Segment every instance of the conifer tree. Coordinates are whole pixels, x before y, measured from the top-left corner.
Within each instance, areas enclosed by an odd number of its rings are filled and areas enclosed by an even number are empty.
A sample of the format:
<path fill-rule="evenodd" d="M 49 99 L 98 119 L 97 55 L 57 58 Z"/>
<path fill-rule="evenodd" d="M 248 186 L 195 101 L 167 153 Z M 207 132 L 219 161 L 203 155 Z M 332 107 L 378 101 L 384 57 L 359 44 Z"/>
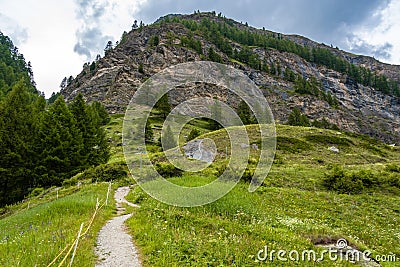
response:
<path fill-rule="evenodd" d="M 161 113 L 163 118 L 166 119 L 166 118 L 171 111 L 171 106 L 169 102 L 169 99 L 168 94 L 164 94 L 160 99 L 155 106 L 155 108 L 159 109 L 159 110 Z"/>
<path fill-rule="evenodd" d="M 296 108 L 289 114 L 288 123 L 289 125 L 296 126 L 304 126 L 308 127 L 310 126 L 310 122 L 306 115 L 302 114 L 300 110 L 297 108 Z"/>
<path fill-rule="evenodd" d="M 150 122 L 147 121 L 145 127 L 145 142 L 153 142 L 154 133 L 153 132 Z"/>
<path fill-rule="evenodd" d="M 164 135 L 162 140 L 163 142 L 163 146 L 164 150 L 168 150 L 172 148 L 176 147 L 177 144 L 176 143 L 174 135 L 170 126 L 169 124 L 164 132 Z"/>
<path fill-rule="evenodd" d="M 44 115 L 43 121 L 39 135 L 41 141 L 41 146 L 40 161 L 42 168 L 38 167 L 37 170 L 41 170 L 43 172 L 39 173 L 38 172 L 40 185 L 47 186 L 60 184 L 63 180 L 72 176 L 78 172 L 82 168 L 84 144 L 83 142 L 82 133 L 80 132 L 75 119 L 73 115 L 67 106 L 62 96 L 60 96 Z"/>
<path fill-rule="evenodd" d="M 222 119 L 221 107 L 219 102 L 217 101 L 219 100 L 215 100 L 213 105 L 211 108 L 211 118 L 209 121 L 211 131 L 212 130 L 217 130 L 223 127 L 221 125 L 220 123 Z"/>
<path fill-rule="evenodd" d="M 190 141 L 196 138 L 200 135 L 200 131 L 198 129 L 194 128 L 193 128 L 190 132 L 187 138 L 187 141 Z"/>
<path fill-rule="evenodd" d="M 107 113 L 103 107 L 98 103 L 91 106 L 86 105 L 82 94 L 79 94 L 70 105 L 69 108 L 75 119 L 77 127 L 82 135 L 83 141 L 83 149 L 81 154 L 84 165 L 89 166 L 97 165 L 101 163 L 105 163 L 108 159 L 109 151 L 104 130 L 100 127 L 106 124 L 109 116 L 103 113 Z"/>
<path fill-rule="evenodd" d="M 253 121 L 252 113 L 249 107 L 246 102 L 242 100 L 239 104 L 237 109 L 237 113 L 240 118 L 245 126 L 252 123 Z"/>
<path fill-rule="evenodd" d="M 30 187 L 34 186 L 34 182 L 32 172 L 35 156 L 33 152 L 34 143 L 34 132 L 35 114 L 32 105 L 32 97 L 28 92 L 28 86 L 24 80 L 21 80 L 14 85 L 12 90 L 4 100 L 4 104 L 0 106 L 0 201 L 0 205 L 12 203 L 20 200 L 27 194 Z"/>

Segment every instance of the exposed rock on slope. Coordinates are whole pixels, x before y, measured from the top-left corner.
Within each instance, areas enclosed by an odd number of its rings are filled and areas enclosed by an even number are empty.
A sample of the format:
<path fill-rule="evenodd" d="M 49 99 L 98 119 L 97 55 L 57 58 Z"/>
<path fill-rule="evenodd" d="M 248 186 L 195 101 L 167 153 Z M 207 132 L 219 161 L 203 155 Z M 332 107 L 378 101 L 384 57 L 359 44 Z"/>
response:
<path fill-rule="evenodd" d="M 168 66 L 190 61 L 208 60 L 210 47 L 219 55 L 223 63 L 231 65 L 242 70 L 262 89 L 270 104 L 276 120 L 281 123 L 285 122 L 292 109 L 298 106 L 311 120 L 324 118 L 344 130 L 366 134 L 388 142 L 400 143 L 400 99 L 370 87 L 358 83 L 347 75 L 308 61 L 297 55 L 268 48 L 249 47 L 265 64 L 276 66 L 278 72 L 273 75 L 269 72 L 256 70 L 245 64 L 232 59 L 222 52 L 207 38 L 197 31 L 193 32 L 180 23 L 161 23 L 134 30 L 126 34 L 118 45 L 97 62 L 91 65 L 87 64 L 84 69 L 62 93 L 67 100 L 71 100 L 81 91 L 88 101 L 101 101 L 111 113 L 122 113 L 137 89 L 146 79 Z M 282 35 L 280 37 L 308 47 L 324 47 L 334 54 L 354 64 L 384 75 L 398 83 L 400 79 L 400 66 L 384 64 L 369 57 L 358 56 L 314 42 L 304 37 L 294 35 L 288 36 Z M 238 101 L 226 91 L 211 85 L 197 84 L 178 89 L 171 93 L 171 102 L 175 105 L 190 96 L 214 96 L 237 105 Z M 286 69 L 308 81 L 315 78 L 323 95 L 330 95 L 337 100 L 337 105 L 332 105 L 325 98 L 295 93 L 295 82 L 285 78 L 284 73 Z M 226 21 L 238 28 L 253 32 L 268 33 L 272 32 L 259 30 L 208 13 L 204 14 L 187 15 L 179 17 L 201 22 L 204 17 L 218 22 Z M 188 36 L 201 43 L 201 53 L 181 44 L 180 36 Z M 239 52 L 244 46 L 230 40 L 230 45 Z M 158 40 L 154 42 L 155 35 Z"/>

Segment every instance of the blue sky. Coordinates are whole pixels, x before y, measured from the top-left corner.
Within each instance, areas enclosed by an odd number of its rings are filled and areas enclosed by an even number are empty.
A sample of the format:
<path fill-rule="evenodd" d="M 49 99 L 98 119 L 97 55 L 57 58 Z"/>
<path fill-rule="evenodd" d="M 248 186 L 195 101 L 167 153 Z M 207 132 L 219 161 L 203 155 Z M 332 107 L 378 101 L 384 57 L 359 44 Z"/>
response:
<path fill-rule="evenodd" d="M 193 10 L 222 12 L 225 16 L 239 21 L 246 22 L 253 26 L 289 34 L 300 34 L 316 41 L 334 45 L 351 52 L 373 56 L 381 61 L 393 64 L 400 64 L 400 0 L 282 0 L 278 1 L 266 0 L 166 0 L 66 0 L 62 1 L 46 0 L 0 0 L 0 29 L 4 34 L 9 35 L 28 61 L 31 61 L 38 89 L 45 92 L 47 97 L 53 92 L 59 90 L 59 85 L 63 77 L 71 75 L 76 76 L 81 70 L 84 63 L 94 59 L 97 54 L 102 54 L 108 40 L 118 41 L 123 31 L 129 31 L 134 20 L 142 21 L 149 25 L 161 16 L 171 13 L 193 13 Z"/>

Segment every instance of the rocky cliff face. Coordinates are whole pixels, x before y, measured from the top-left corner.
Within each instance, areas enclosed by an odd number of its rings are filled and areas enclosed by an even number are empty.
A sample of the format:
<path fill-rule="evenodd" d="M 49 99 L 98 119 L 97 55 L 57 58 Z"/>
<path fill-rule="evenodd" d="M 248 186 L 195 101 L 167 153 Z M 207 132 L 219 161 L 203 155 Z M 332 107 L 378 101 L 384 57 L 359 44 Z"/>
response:
<path fill-rule="evenodd" d="M 263 91 L 275 115 L 275 120 L 279 123 L 284 123 L 292 109 L 297 107 L 311 119 L 319 119 L 324 118 L 345 130 L 369 135 L 391 143 L 400 143 L 400 99 L 383 93 L 373 88 L 356 83 L 351 77 L 333 70 L 308 62 L 297 55 L 276 50 L 253 47 L 250 48 L 264 62 L 278 66 L 282 70 L 287 69 L 307 79 L 315 77 L 320 85 L 320 90 L 333 96 L 338 101 L 338 105 L 334 107 L 321 98 L 310 95 L 300 95 L 295 92 L 295 84 L 284 77 L 283 71 L 273 75 L 268 72 L 252 69 L 247 65 L 231 59 L 206 38 L 200 34 L 193 33 L 180 23 L 164 23 L 147 26 L 141 29 L 134 30 L 125 35 L 119 44 L 96 63 L 91 65 L 87 64 L 82 71 L 66 89 L 61 92 L 67 101 L 73 99 L 78 93 L 82 93 L 88 101 L 101 101 L 111 113 L 123 113 L 127 105 L 138 87 L 149 77 L 169 66 L 185 62 L 203 60 L 207 59 L 208 53 L 210 47 L 219 54 L 224 63 L 231 65 L 245 72 Z M 357 56 L 319 44 L 300 36 L 289 36 L 283 35 L 282 37 L 308 47 L 325 47 L 340 57 L 356 65 L 362 66 L 384 75 L 393 80 L 400 82 L 400 66 L 390 65 L 379 62 L 369 57 Z M 235 106 L 239 101 L 222 89 L 212 85 L 198 84 L 179 88 L 170 94 L 171 103 L 176 105 L 188 97 L 197 96 L 212 96 L 220 98 Z M 191 36 L 201 42 L 202 54 L 181 45 L 180 36 Z M 211 14 L 196 14 L 183 17 L 199 21 L 205 16 L 216 21 L 221 19 Z M 236 22 L 230 21 L 236 27 L 252 31 L 261 31 Z M 238 50 L 242 49 L 242 45 L 230 41 L 231 46 Z M 151 40 L 154 36 L 158 36 L 159 41 L 155 45 Z"/>

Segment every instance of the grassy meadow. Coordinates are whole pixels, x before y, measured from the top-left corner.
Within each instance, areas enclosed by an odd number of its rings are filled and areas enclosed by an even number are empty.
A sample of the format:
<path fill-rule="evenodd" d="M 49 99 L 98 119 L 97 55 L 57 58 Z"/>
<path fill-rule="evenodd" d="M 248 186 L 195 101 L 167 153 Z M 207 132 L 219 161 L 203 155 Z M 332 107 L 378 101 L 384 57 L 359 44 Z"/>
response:
<path fill-rule="evenodd" d="M 59 265 L 77 236 L 81 223 L 84 223 L 82 234 L 88 227 L 96 208 L 97 199 L 101 204 L 105 201 L 109 183 L 100 184 L 90 184 L 64 189 L 72 193 L 64 195 L 61 191 L 57 200 L 56 190 L 47 192 L 46 196 L 47 202 L 43 202 L 43 197 L 39 196 L 31 199 L 29 209 L 26 203 L 15 205 L 10 215 L 0 220 L 0 266 L 48 266 L 56 257 L 68 245 L 66 250 L 52 266 Z M 105 222 L 115 214 L 114 201 L 111 197 L 108 205 L 101 208 L 98 212 L 85 236 L 80 239 L 73 266 L 94 266 L 96 257 L 93 250 L 98 232 Z M 71 255 L 70 253 L 64 266 L 70 263 Z"/>
<path fill-rule="evenodd" d="M 277 125 L 277 148 L 274 163 L 268 176 L 261 187 L 254 193 L 248 192 L 248 182 L 242 181 L 227 195 L 215 202 L 201 207 L 181 208 L 161 203 L 147 195 L 138 185 L 128 195 L 128 200 L 142 206 L 138 209 L 128 209 L 135 215 L 127 221 L 127 225 L 140 251 L 144 266 L 355 266 L 348 261 L 279 261 L 276 257 L 272 260 L 260 261 L 256 256 L 266 245 L 269 250 L 308 250 L 323 251 L 322 244 L 334 244 L 339 238 L 345 238 L 350 245 L 362 251 L 371 250 L 373 258 L 379 255 L 395 255 L 400 261 L 400 150 L 364 136 L 325 129 Z M 95 210 L 97 198 L 102 203 L 105 199 L 108 183 L 94 183 L 96 172 L 88 171 L 71 179 L 69 186 L 46 190 L 28 200 L 5 208 L 0 221 L 0 266 L 46 266 L 68 245 L 72 244 L 82 222 L 85 230 Z M 147 146 L 151 160 L 170 176 L 169 181 L 176 184 L 191 187 L 205 185 L 216 179 L 226 165 L 226 151 L 230 152 L 230 145 L 225 130 L 212 132 L 205 121 L 195 120 L 186 126 L 180 136 L 180 144 L 184 144 L 187 136 L 193 128 L 202 134 L 197 138 L 209 138 L 213 140 L 218 152 L 215 162 L 205 170 L 195 174 L 178 172 L 169 166 L 157 143 L 162 123 L 157 117 L 152 117 L 154 143 Z M 80 241 L 73 266 L 94 266 L 96 259 L 94 252 L 96 236 L 102 225 L 116 213 L 112 197 L 108 205 L 101 208 L 87 234 Z M 124 163 L 122 136 L 123 115 L 114 115 L 106 128 L 111 148 L 112 156 L 107 166 L 113 167 Z M 246 173 L 249 178 L 257 165 L 259 151 L 252 148 Z M 261 145 L 257 124 L 246 127 L 251 144 Z M 113 188 L 135 182 L 130 175 L 113 184 Z M 399 266 L 400 262 L 381 262 L 382 266 Z M 340 152 L 335 154 L 327 149 L 336 146 Z M 80 187 L 74 185 L 79 179 L 82 183 Z M 65 254 L 53 266 L 58 266 Z M 68 257 L 64 266 L 70 263 Z"/>

